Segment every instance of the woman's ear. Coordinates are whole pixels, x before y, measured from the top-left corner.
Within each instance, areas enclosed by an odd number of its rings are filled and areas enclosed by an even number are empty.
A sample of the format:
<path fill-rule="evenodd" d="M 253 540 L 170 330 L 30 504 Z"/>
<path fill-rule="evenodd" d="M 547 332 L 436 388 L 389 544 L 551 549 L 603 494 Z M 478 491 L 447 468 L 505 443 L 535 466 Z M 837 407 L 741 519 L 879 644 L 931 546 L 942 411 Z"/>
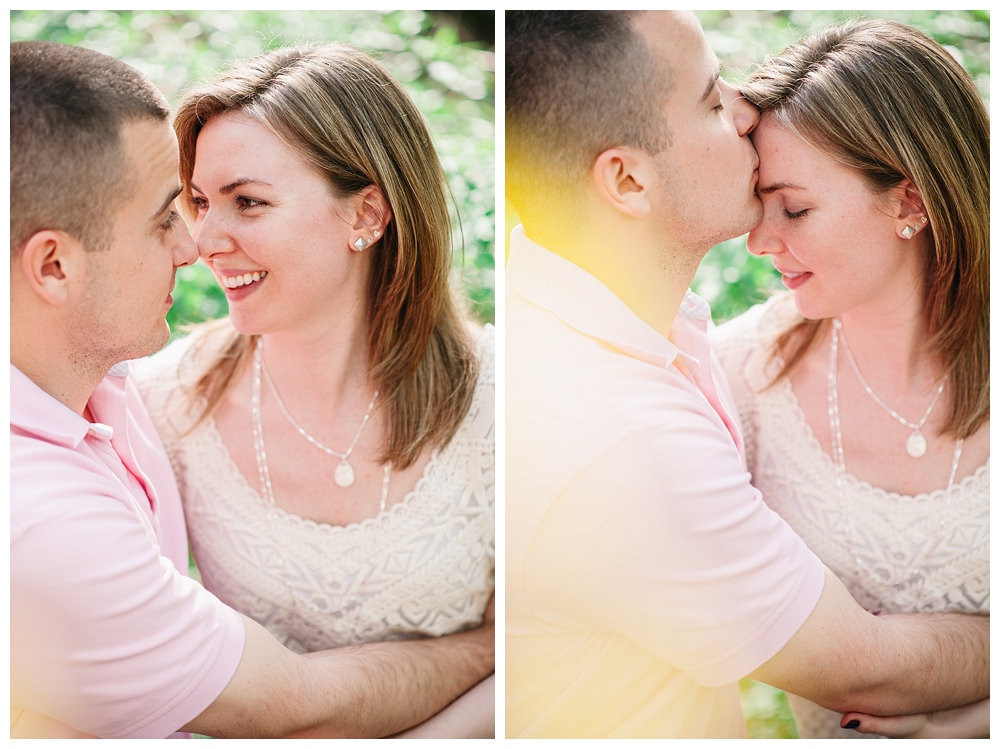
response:
<path fill-rule="evenodd" d="M 378 187 L 373 184 L 363 189 L 352 197 L 352 202 L 354 213 L 353 231 L 349 240 L 352 250 L 361 251 L 380 239 L 384 234 L 392 218 L 392 212 L 384 195 Z"/>
<path fill-rule="evenodd" d="M 31 236 L 22 249 L 19 266 L 23 282 L 31 290 L 50 305 L 59 306 L 69 299 L 71 277 L 82 264 L 84 260 L 83 255 L 86 251 L 79 242 L 63 232 L 52 230 L 42 230 Z"/>
<path fill-rule="evenodd" d="M 908 240 L 929 225 L 929 219 L 924 201 L 917 187 L 908 179 L 903 179 L 897 186 L 890 191 L 890 200 L 891 214 L 895 220 L 895 232 L 900 238 Z"/>
<path fill-rule="evenodd" d="M 652 165 L 647 155 L 634 149 L 621 147 L 606 150 L 599 155 L 595 161 L 592 170 L 593 184 L 599 197 L 617 211 L 631 217 L 640 218 L 649 214 L 651 208 L 650 197 L 650 190 L 652 183 Z"/>

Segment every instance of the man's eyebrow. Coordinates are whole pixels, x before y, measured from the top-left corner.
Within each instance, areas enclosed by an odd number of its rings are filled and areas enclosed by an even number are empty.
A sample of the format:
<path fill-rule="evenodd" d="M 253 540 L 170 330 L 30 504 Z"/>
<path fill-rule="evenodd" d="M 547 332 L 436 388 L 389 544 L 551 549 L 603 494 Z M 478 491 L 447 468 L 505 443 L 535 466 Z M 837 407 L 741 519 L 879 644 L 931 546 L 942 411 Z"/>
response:
<path fill-rule="evenodd" d="M 717 60 L 716 70 L 699 101 L 705 101 L 710 95 L 714 89 L 721 74 L 722 66 L 722 62 Z"/>
<path fill-rule="evenodd" d="M 792 189 L 801 190 L 806 188 L 786 182 L 776 182 L 766 187 L 758 188 L 758 194 L 769 194 L 782 189 Z"/>
<path fill-rule="evenodd" d="M 158 210 L 153 215 L 154 218 L 159 217 L 170 205 L 178 196 L 181 193 L 182 189 L 179 185 L 166 199 Z"/>

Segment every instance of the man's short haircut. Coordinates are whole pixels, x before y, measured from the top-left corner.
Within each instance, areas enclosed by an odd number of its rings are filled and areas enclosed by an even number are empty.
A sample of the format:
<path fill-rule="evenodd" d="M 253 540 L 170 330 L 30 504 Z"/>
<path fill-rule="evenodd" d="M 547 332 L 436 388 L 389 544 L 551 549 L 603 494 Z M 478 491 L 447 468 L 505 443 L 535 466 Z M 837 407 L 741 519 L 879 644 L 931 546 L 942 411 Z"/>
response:
<path fill-rule="evenodd" d="M 506 94 L 505 144 L 507 165 L 506 180 L 508 197 L 516 207 L 521 201 L 573 193 L 600 153 L 612 147 L 629 146 L 657 154 L 669 145 L 669 134 L 663 111 L 670 83 L 670 72 L 657 63 L 634 25 L 636 11 L 507 11 L 505 18 Z"/>
<path fill-rule="evenodd" d="M 11 257 L 16 257 L 33 234 L 44 229 L 60 230 L 80 240 L 88 250 L 106 249 L 111 243 L 114 207 L 133 187 L 126 174 L 126 155 L 121 135 L 122 124 L 144 118 L 165 122 L 169 116 L 169 108 L 161 92 L 137 70 L 108 56 L 84 48 L 46 42 L 29 41 L 11 44 L 11 103 L 10 136 L 11 160 Z"/>

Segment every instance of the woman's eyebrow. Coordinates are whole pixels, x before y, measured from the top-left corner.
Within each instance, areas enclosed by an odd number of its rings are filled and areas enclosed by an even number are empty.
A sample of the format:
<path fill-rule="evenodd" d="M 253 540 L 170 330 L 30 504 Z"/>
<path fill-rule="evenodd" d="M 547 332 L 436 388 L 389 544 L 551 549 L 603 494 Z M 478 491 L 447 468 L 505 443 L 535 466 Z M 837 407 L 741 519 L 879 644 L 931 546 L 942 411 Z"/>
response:
<path fill-rule="evenodd" d="M 758 188 L 758 193 L 767 194 L 783 189 L 794 189 L 801 190 L 805 189 L 804 187 L 785 182 L 776 182 L 766 187 Z"/>

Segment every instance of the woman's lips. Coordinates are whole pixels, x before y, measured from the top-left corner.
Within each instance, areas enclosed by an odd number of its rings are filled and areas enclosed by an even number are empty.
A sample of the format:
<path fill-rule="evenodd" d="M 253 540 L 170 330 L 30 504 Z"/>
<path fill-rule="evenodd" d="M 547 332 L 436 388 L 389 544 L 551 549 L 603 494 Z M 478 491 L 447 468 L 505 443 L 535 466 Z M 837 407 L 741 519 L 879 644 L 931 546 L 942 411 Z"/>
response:
<path fill-rule="evenodd" d="M 808 281 L 813 273 L 805 271 L 798 272 L 784 271 L 780 271 L 782 280 L 787 289 L 793 290 L 799 287 Z"/>
<path fill-rule="evenodd" d="M 217 271 L 221 285 L 226 296 L 229 301 L 240 301 L 256 291 L 268 277 L 268 271 L 226 272 Z"/>

